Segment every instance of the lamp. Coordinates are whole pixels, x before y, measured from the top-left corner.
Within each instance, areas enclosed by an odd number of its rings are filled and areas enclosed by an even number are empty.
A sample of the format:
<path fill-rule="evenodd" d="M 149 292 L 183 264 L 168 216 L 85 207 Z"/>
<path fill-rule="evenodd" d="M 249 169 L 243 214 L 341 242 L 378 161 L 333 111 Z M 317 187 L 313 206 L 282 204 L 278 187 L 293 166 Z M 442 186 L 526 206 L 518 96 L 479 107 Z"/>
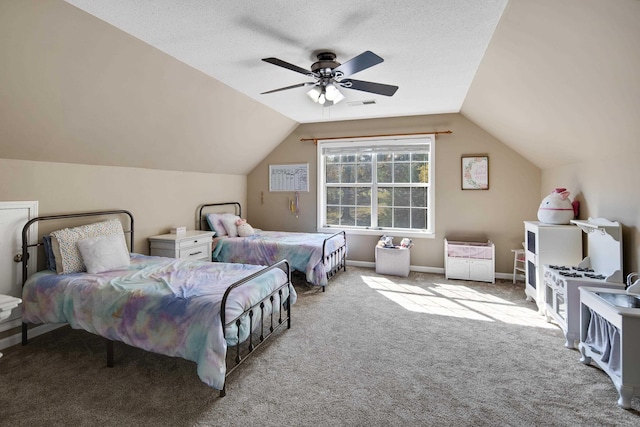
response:
<path fill-rule="evenodd" d="M 334 105 L 340 102 L 345 98 L 344 96 L 332 82 L 328 84 L 315 86 L 310 90 L 307 93 L 311 100 L 317 103 L 325 106 L 329 106 Z"/>

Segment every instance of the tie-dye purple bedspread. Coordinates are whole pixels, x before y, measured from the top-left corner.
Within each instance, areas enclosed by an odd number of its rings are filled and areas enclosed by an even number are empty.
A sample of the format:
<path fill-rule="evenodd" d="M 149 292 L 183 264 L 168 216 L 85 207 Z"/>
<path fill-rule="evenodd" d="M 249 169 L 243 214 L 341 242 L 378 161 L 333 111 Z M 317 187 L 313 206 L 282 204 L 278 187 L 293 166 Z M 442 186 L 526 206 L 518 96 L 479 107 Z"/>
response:
<path fill-rule="evenodd" d="M 288 260 L 293 269 L 305 273 L 307 282 L 321 287 L 327 285 L 327 266 L 323 261 L 323 241 L 332 234 L 318 233 L 303 233 L 272 231 L 257 231 L 253 235 L 245 237 L 223 237 L 215 239 L 217 243 L 213 252 L 213 261 L 265 265 L 269 265 L 284 259 Z M 344 237 L 340 235 L 327 241 L 327 254 L 332 252 L 345 244 Z"/>
<path fill-rule="evenodd" d="M 225 291 L 231 284 L 264 268 L 256 265 L 216 263 L 156 257 L 131 254 L 131 266 L 124 269 L 97 274 L 82 273 L 59 275 L 49 271 L 43 271 L 30 276 L 23 289 L 23 321 L 34 323 L 68 323 L 72 328 L 85 330 L 98 335 L 150 351 L 171 356 L 177 356 L 196 362 L 198 375 L 204 383 L 219 390 L 223 388 L 226 370 L 225 360 L 227 345 L 236 345 L 237 328 L 227 327 L 227 338 L 223 337 L 220 316 L 221 299 Z M 262 299 L 288 280 L 282 269 L 276 268 L 233 290 L 227 301 L 226 322 L 242 314 L 244 310 Z M 290 286 L 282 291 L 284 300 L 290 292 L 291 304 L 295 303 L 296 295 L 294 288 Z M 240 341 L 248 337 L 248 326 L 245 321 L 240 327 Z M 270 304 L 266 304 L 265 314 L 271 311 Z M 276 311 L 280 307 L 276 293 Z"/>

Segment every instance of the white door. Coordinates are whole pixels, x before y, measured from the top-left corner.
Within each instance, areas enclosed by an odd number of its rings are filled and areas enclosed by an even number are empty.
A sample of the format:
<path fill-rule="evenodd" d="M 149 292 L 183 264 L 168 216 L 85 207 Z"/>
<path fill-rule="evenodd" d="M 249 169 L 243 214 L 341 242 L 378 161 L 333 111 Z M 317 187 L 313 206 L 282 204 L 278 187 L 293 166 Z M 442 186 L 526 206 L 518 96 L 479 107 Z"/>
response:
<path fill-rule="evenodd" d="M 22 264 L 13 258 L 22 253 L 22 230 L 25 224 L 31 219 L 37 217 L 38 201 L 21 201 L 19 202 L 0 202 L 0 294 L 21 297 L 22 277 Z M 30 255 L 29 264 L 29 273 L 34 272 L 37 267 L 37 247 L 29 250 Z M 29 244 L 37 243 L 38 235 L 37 222 L 30 227 L 28 235 Z M 12 316 L 4 322 L 20 317 L 20 310 L 14 310 Z"/>

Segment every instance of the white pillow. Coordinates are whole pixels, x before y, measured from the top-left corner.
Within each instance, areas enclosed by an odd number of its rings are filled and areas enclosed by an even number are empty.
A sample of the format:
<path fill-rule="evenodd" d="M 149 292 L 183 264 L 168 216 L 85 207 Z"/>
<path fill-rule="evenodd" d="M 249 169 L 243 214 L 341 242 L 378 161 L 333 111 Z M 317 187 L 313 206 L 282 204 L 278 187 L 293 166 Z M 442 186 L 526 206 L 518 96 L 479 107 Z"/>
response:
<path fill-rule="evenodd" d="M 225 214 L 221 217 L 221 221 L 229 237 L 238 237 L 238 232 L 236 224 L 236 221 L 240 219 L 239 217 L 233 214 Z"/>
<path fill-rule="evenodd" d="M 77 241 L 77 245 L 88 273 L 94 274 L 126 267 L 130 264 L 130 259 L 124 235 L 115 235 L 99 236 Z"/>

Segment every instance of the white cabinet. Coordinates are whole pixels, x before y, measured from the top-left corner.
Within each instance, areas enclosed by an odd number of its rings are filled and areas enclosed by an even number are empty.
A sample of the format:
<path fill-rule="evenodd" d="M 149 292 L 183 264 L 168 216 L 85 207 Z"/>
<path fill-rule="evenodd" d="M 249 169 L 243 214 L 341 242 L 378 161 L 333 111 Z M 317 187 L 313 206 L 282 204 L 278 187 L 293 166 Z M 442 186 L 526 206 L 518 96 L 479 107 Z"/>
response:
<path fill-rule="evenodd" d="M 451 241 L 444 239 L 445 271 L 445 275 L 447 279 L 457 279 L 478 281 L 495 282 L 495 247 L 492 241 L 479 243 Z"/>
<path fill-rule="evenodd" d="M 18 298 L 22 296 L 22 265 L 18 260 L 22 252 L 22 229 L 28 221 L 38 216 L 38 201 L 18 201 L 14 202 L 2 201 L 0 205 L 0 233 L 2 237 L 0 245 L 0 294 Z M 11 313 L 10 309 L 6 311 L 0 309 L 0 317 L 3 321 L 0 325 L 0 338 L 2 332 L 20 325 L 19 319 L 21 314 L 19 309 L 14 310 L 8 320 L 4 317 L 6 313 Z M 37 247 L 31 247 L 27 250 L 29 254 L 28 275 L 37 272 Z M 28 244 L 36 244 L 38 240 L 38 223 L 34 223 L 27 233 Z"/>
<path fill-rule="evenodd" d="M 574 225 L 560 225 L 548 224 L 537 221 L 525 221 L 525 255 L 526 259 L 525 266 L 526 271 L 525 292 L 528 301 L 535 300 L 538 306 L 540 313 L 544 313 L 545 293 L 543 284 L 544 272 L 543 265 L 577 266 L 582 260 L 582 231 Z"/>
<path fill-rule="evenodd" d="M 191 230 L 184 233 L 178 234 L 167 234 L 149 237 L 150 247 L 150 255 L 192 260 L 211 261 L 212 251 L 212 240 L 214 232 L 195 230 Z"/>

